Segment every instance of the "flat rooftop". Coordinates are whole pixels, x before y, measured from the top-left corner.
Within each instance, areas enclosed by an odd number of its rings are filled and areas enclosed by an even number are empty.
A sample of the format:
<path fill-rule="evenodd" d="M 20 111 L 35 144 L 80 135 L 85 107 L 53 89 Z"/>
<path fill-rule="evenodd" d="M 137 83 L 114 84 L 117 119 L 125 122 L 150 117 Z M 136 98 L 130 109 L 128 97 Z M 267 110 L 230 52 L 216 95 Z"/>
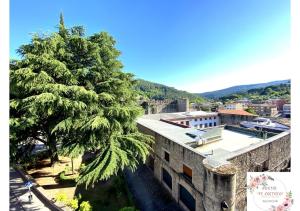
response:
<path fill-rule="evenodd" d="M 259 142 L 263 140 L 263 139 L 255 137 L 257 136 L 242 133 L 226 129 L 225 128 L 222 132 L 222 140 L 206 144 L 193 149 L 201 153 L 208 154 L 209 154 L 213 151 L 215 151 L 214 154 L 217 153 L 233 152 L 240 149 L 244 148 L 248 146 Z"/>
<path fill-rule="evenodd" d="M 188 147 L 186 148 L 191 148 L 196 152 L 205 156 L 209 155 L 213 152 L 213 156 L 222 156 L 229 153 L 236 151 L 257 143 L 264 140 L 253 135 L 250 135 L 245 133 L 233 131 L 234 130 L 222 129 L 222 140 L 209 143 L 195 147 L 191 147 L 191 143 L 195 143 L 196 139 L 186 134 L 189 133 L 197 133 L 198 130 L 194 128 L 184 128 L 154 119 L 144 118 L 145 116 L 138 119 L 137 122 L 141 125 L 179 144 Z M 209 128 L 205 130 L 210 130 Z"/>
<path fill-rule="evenodd" d="M 162 113 L 154 114 L 144 115 L 143 118 L 146 119 L 153 119 L 157 120 L 164 119 L 166 120 L 171 119 L 177 119 L 188 118 L 202 116 L 215 116 L 219 114 L 217 112 L 213 112 L 197 111 L 192 111 L 190 112 L 184 112 L 166 113 Z"/>

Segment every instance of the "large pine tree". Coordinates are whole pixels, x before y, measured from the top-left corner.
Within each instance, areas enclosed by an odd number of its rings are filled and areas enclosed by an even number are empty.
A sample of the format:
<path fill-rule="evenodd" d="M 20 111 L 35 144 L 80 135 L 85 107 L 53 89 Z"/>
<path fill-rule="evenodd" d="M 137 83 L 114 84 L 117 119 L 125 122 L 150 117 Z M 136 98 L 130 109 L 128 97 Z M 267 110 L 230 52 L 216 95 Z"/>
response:
<path fill-rule="evenodd" d="M 21 154 L 19 149 L 25 149 L 28 154 L 37 140 L 48 146 L 52 163 L 58 162 L 58 151 L 60 150 L 71 157 L 88 151 L 96 153 L 95 159 L 81 172 L 78 183 L 92 184 L 98 180 L 106 179 L 125 167 L 134 169 L 140 161 L 144 162 L 150 149 L 151 138 L 138 132 L 135 120 L 142 111 L 136 101 L 136 93 L 133 88 L 134 80 L 132 74 L 122 72 L 122 65 L 118 58 L 120 53 L 115 47 L 115 40 L 106 32 L 97 33 L 91 36 L 85 36 L 84 27 L 78 26 L 67 29 L 64 24 L 63 16 L 61 14 L 58 33 L 45 34 L 37 34 L 32 37 L 32 41 L 28 44 L 21 46 L 18 51 L 21 56 L 21 60 L 11 61 L 10 70 L 10 135 L 11 157 L 14 162 L 25 154 L 23 150 Z"/>

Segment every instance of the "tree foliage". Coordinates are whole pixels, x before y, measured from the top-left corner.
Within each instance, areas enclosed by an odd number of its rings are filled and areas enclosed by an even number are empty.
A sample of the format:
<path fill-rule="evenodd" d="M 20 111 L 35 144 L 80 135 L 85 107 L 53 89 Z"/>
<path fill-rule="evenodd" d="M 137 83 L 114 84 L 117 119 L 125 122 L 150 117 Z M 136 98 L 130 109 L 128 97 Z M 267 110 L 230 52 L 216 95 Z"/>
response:
<path fill-rule="evenodd" d="M 133 87 L 134 80 L 132 74 L 122 72 L 122 64 L 118 59 L 120 52 L 115 47 L 116 42 L 107 32 L 102 32 L 86 37 L 82 26 L 77 26 L 67 29 L 64 24 L 63 16 L 61 15 L 58 31 L 47 35 L 34 35 L 30 43 L 20 47 L 18 51 L 22 58 L 17 61 L 11 61 L 10 70 L 10 135 L 11 157 L 14 162 L 21 158 L 20 149 L 26 148 L 26 152 L 30 153 L 30 147 L 38 140 L 42 142 L 49 147 L 50 156 L 53 163 L 58 160 L 58 145 L 63 154 L 73 157 L 88 151 L 95 153 L 96 157 L 81 173 L 78 183 L 92 184 L 98 180 L 106 179 L 126 167 L 135 169 L 140 160 L 144 162 L 149 151 L 152 138 L 138 132 L 135 120 L 143 111 L 136 103 L 137 94 Z"/>

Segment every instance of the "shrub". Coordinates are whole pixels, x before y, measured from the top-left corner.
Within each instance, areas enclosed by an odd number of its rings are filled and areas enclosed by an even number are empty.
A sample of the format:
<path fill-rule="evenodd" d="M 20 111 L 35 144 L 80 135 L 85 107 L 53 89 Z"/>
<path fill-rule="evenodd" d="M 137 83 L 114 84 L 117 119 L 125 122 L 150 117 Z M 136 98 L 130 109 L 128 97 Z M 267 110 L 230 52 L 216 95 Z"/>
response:
<path fill-rule="evenodd" d="M 78 199 L 77 198 L 73 198 L 75 199 L 71 199 L 68 203 L 68 206 L 72 208 L 74 210 L 76 210 L 78 207 Z"/>
<path fill-rule="evenodd" d="M 69 202 L 68 201 L 66 193 L 62 192 L 58 192 L 55 196 L 55 200 L 59 202 L 65 203 Z"/>
<path fill-rule="evenodd" d="M 88 201 L 84 201 L 80 204 L 79 211 L 92 211 L 92 208 L 89 202 Z"/>
<path fill-rule="evenodd" d="M 69 183 L 73 184 L 74 183 L 75 185 L 76 181 L 76 177 L 77 179 L 78 175 L 67 176 L 65 175 L 65 171 L 61 171 L 63 172 L 60 172 L 58 176 L 60 178 L 58 178 L 60 183 L 69 184 Z"/>
<path fill-rule="evenodd" d="M 59 180 L 62 181 L 66 180 L 67 179 L 65 175 L 65 171 L 63 171 L 59 173 Z"/>

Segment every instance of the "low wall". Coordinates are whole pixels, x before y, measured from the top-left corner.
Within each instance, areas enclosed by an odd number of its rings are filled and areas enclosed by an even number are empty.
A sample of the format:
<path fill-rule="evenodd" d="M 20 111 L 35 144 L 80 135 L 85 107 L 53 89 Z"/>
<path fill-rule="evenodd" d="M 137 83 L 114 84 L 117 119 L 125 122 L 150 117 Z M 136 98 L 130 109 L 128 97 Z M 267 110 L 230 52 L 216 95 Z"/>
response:
<path fill-rule="evenodd" d="M 62 209 L 61 207 L 57 205 L 51 200 L 47 198 L 47 194 L 45 192 L 44 188 L 40 187 L 34 180 L 31 176 L 25 174 L 21 168 L 15 168 L 15 169 L 20 175 L 24 182 L 25 181 L 32 181 L 33 185 L 31 188 L 32 191 L 39 199 L 45 206 L 51 210 L 56 211 L 63 211 L 67 209 Z"/>

